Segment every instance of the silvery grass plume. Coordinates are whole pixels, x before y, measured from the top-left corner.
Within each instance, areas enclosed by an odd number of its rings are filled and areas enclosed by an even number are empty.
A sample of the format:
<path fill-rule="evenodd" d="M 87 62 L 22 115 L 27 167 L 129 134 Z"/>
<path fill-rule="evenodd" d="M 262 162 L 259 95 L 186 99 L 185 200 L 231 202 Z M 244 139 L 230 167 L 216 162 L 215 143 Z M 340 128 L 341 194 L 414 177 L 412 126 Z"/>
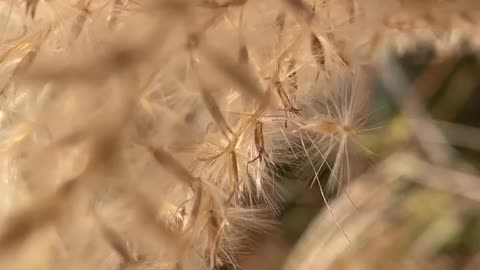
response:
<path fill-rule="evenodd" d="M 331 191 L 342 191 L 350 176 L 352 155 L 368 151 L 358 136 L 368 130 L 369 90 L 368 84 L 372 66 L 383 59 L 388 44 L 394 43 L 399 51 L 420 39 L 432 41 L 440 51 L 459 44 L 462 37 L 476 30 L 475 1 L 421 1 L 322 1 L 272 0 L 258 1 L 88 0 L 70 1 L 48 0 L 5 0 L 0 3 L 1 37 L 0 67 L 2 192 L 0 246 L 0 264 L 6 269 L 236 269 L 260 238 L 274 231 L 285 193 L 282 187 L 285 181 L 316 183 L 326 203 Z M 324 171 L 328 173 L 325 182 L 322 177 Z"/>

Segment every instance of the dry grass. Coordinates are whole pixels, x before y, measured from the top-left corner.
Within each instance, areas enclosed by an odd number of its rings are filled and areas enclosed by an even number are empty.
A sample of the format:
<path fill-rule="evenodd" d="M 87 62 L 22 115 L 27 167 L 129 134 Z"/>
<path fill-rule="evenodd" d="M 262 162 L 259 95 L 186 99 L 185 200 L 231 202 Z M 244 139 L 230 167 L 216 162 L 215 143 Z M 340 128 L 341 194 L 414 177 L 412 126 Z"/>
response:
<path fill-rule="evenodd" d="M 456 145 L 475 150 L 474 129 L 453 122 L 454 115 L 475 91 L 477 64 L 447 86 L 464 89 L 457 96 L 441 99 L 433 110 L 425 104 L 431 98 L 436 99 L 443 80 L 456 67 L 466 52 L 477 52 L 480 6 L 477 1 L 405 0 L 326 1 L 274 0 L 76 0 L 5 0 L 0 3 L 0 163 L 0 267 L 7 269 L 268 269 L 331 269 L 360 269 L 365 257 L 344 257 L 370 237 L 364 230 L 381 231 L 390 226 L 383 216 L 394 210 L 385 202 L 396 197 L 392 188 L 381 188 L 404 175 L 435 190 L 440 189 L 477 201 L 478 186 L 471 160 L 458 154 Z M 294 248 L 281 237 L 290 203 L 305 197 L 305 186 L 310 187 L 318 209 L 327 206 L 317 219 L 330 224 L 313 223 Z M 420 51 L 418 44 L 427 44 L 435 53 L 432 59 L 415 59 L 429 65 L 417 80 L 396 56 Z M 432 254 L 429 235 L 408 251 L 417 254 Z M 465 202 L 437 215 L 441 227 L 444 216 L 465 213 Z M 410 149 L 411 158 L 393 153 L 399 146 Z M 261 242 L 267 243 L 265 260 L 259 264 Z M 455 140 L 452 130 L 462 134 L 465 140 Z M 377 264 L 374 269 L 385 269 L 387 265 Z M 365 252 L 378 254 L 374 246 Z M 391 115 L 379 110 L 392 109 Z M 394 252 L 382 256 L 394 258 Z M 449 184 L 449 177 L 459 180 Z"/>

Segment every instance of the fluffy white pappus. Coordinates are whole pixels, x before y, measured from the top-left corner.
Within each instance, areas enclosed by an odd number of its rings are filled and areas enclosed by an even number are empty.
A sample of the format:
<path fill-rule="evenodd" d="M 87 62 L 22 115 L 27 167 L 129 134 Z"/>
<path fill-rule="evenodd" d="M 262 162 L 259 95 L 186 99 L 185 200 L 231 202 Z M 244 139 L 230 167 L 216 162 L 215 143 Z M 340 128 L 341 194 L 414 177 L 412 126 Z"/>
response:
<path fill-rule="evenodd" d="M 351 164 L 355 159 L 355 153 L 369 150 L 363 146 L 359 136 L 368 129 L 369 103 L 370 89 L 359 80 L 365 79 L 359 70 L 339 75 L 337 80 L 331 83 L 322 81 L 312 87 L 305 95 L 300 97 L 304 119 L 295 123 L 296 127 L 292 134 L 291 142 L 297 149 L 301 149 L 302 163 L 308 173 L 305 177 L 312 180 L 312 186 L 316 184 L 327 193 L 343 190 L 343 186 L 348 184 L 351 172 Z M 328 176 L 325 184 L 322 179 L 323 172 L 327 172 Z"/>

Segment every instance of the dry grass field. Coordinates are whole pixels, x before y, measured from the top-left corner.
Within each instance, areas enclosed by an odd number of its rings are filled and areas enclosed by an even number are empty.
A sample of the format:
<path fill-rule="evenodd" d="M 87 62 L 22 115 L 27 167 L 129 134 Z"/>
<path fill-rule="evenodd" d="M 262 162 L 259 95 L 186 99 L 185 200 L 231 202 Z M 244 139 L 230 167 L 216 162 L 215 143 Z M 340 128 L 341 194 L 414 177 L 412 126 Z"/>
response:
<path fill-rule="evenodd" d="M 448 269 L 471 270 L 480 268 L 480 6 L 479 0 L 0 0 L 0 269 L 24 270 L 89 269 L 107 270 L 280 269 L 288 270 L 333 269 Z"/>

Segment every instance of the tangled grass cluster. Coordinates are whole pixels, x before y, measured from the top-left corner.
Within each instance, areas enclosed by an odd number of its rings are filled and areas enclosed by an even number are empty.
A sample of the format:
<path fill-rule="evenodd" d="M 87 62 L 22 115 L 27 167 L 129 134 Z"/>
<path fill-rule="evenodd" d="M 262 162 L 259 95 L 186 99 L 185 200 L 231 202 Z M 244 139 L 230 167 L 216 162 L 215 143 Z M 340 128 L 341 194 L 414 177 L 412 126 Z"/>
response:
<path fill-rule="evenodd" d="M 405 0 L 362 0 L 310 1 L 288 0 L 79 0 L 3 0 L 0 4 L 1 170 L 1 199 L 0 266 L 6 269 L 235 269 L 264 235 L 274 232 L 283 201 L 289 196 L 285 182 L 298 181 L 317 187 L 328 208 L 327 198 L 343 190 L 355 170 L 357 157 L 369 158 L 370 150 L 364 136 L 381 124 L 368 121 L 374 107 L 371 101 L 372 79 L 393 69 L 383 68 L 392 52 L 400 53 L 420 42 L 430 42 L 440 55 L 452 53 L 468 41 L 469 46 L 478 47 L 477 1 Z"/>

